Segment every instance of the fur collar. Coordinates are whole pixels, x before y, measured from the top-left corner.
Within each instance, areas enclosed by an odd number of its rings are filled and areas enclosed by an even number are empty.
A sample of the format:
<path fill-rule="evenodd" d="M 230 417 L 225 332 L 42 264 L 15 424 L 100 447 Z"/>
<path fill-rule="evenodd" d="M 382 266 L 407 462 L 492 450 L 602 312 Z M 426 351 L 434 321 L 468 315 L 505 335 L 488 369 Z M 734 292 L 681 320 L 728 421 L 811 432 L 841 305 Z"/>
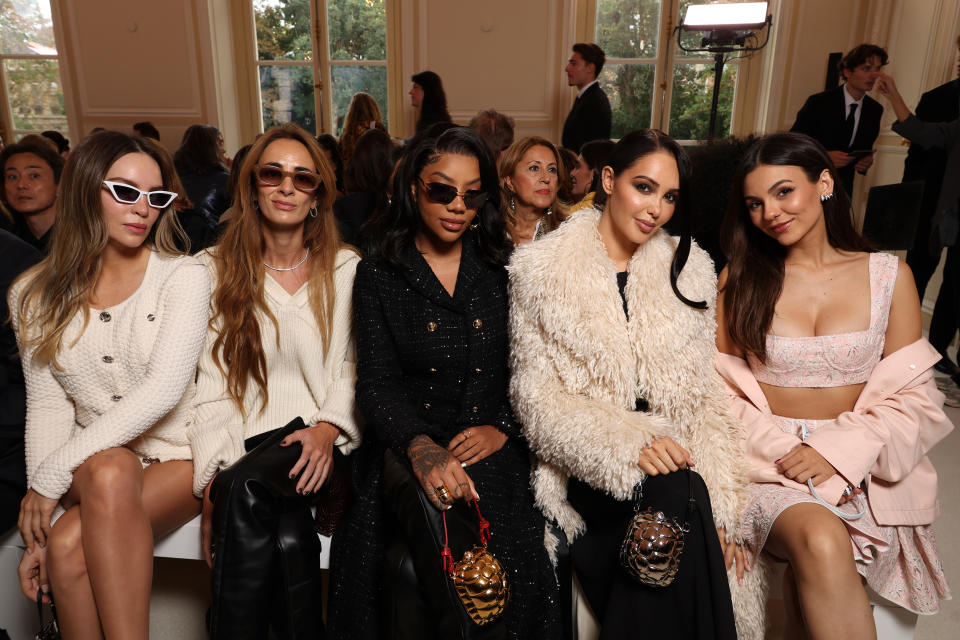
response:
<path fill-rule="evenodd" d="M 601 213 L 594 208 L 579 211 L 546 238 L 517 249 L 509 268 L 513 285 L 512 302 L 538 310 L 538 319 L 546 341 L 564 346 L 568 358 L 576 363 L 576 368 L 559 367 L 566 389 L 576 393 L 584 392 L 630 410 L 639 396 L 648 400 L 651 409 L 683 422 L 693 396 L 715 391 L 710 383 L 714 351 L 716 291 L 714 265 L 706 253 L 694 244 L 689 259 L 678 281 L 678 288 L 691 300 L 707 300 L 707 310 L 697 310 L 680 301 L 671 288 L 669 270 L 678 239 L 661 230 L 639 247 L 629 263 L 626 295 L 629 317 L 625 316 L 616 280 L 616 271 L 597 229 Z"/>

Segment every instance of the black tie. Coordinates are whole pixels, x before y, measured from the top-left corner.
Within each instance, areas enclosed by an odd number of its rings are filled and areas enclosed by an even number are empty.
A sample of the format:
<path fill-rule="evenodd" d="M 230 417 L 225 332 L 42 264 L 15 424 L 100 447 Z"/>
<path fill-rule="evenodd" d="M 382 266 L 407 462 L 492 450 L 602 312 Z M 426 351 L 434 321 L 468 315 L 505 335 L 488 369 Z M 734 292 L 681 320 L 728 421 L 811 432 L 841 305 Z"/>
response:
<path fill-rule="evenodd" d="M 844 139 L 843 137 L 844 143 L 847 148 L 851 148 L 852 142 L 851 138 L 853 137 L 854 131 L 856 110 L 858 106 L 855 102 L 850 105 L 849 112 L 845 121 L 843 131 Z"/>

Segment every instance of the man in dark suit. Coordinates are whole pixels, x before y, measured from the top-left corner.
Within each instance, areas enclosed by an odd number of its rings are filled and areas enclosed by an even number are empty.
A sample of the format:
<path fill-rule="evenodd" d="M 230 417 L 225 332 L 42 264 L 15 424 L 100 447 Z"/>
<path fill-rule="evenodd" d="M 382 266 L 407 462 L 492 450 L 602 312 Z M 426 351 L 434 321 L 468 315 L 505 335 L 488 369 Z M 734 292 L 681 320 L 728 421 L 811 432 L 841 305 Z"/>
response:
<path fill-rule="evenodd" d="M 931 242 L 931 224 L 944 179 L 947 156 L 946 150 L 913 143 L 910 147 L 904 167 L 903 182 L 924 180 L 924 188 L 919 221 L 913 248 L 907 254 L 906 261 L 913 273 L 920 298 L 924 297 L 925 289 L 940 260 L 941 246 L 938 237 Z M 954 308 L 952 279 L 956 268 L 944 269 L 944 279 L 938 294 L 930 326 L 929 340 L 944 358 L 934 366 L 941 373 L 954 374 L 960 372 L 957 366 L 945 353 L 953 339 L 958 323 Z M 960 77 L 923 94 L 915 112 L 916 118 L 926 122 L 949 122 L 960 118 Z M 957 248 L 949 247 L 947 259 L 950 264 L 960 259 Z M 960 60 L 958 60 L 958 75 L 960 75 Z"/>
<path fill-rule="evenodd" d="M 809 135 L 824 145 L 838 171 L 838 179 L 851 197 L 855 171 L 865 174 L 873 162 L 873 144 L 878 135 L 883 108 L 879 103 L 865 94 L 872 89 L 880 70 L 888 61 L 888 55 L 883 48 L 870 44 L 862 44 L 849 52 L 840 63 L 840 69 L 846 82 L 841 86 L 810 96 L 798 113 L 791 130 Z"/>
<path fill-rule="evenodd" d="M 607 96 L 597 82 L 597 78 L 601 71 L 605 60 L 605 54 L 599 46 L 593 43 L 578 43 L 573 45 L 573 52 L 565 68 L 568 78 L 568 85 L 577 87 L 578 95 L 565 122 L 562 135 L 562 146 L 578 153 L 585 142 L 598 139 L 605 140 L 610 139 L 612 117 L 610 105 Z"/>

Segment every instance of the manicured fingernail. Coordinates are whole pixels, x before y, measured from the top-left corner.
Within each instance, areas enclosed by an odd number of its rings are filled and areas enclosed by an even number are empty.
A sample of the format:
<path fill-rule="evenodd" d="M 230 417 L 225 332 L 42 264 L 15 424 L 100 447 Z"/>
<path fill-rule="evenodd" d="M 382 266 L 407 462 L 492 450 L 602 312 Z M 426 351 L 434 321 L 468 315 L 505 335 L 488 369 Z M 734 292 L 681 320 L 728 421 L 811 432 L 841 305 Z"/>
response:
<path fill-rule="evenodd" d="M 743 580 L 742 578 L 738 578 L 738 583 L 741 587 L 743 584 Z"/>

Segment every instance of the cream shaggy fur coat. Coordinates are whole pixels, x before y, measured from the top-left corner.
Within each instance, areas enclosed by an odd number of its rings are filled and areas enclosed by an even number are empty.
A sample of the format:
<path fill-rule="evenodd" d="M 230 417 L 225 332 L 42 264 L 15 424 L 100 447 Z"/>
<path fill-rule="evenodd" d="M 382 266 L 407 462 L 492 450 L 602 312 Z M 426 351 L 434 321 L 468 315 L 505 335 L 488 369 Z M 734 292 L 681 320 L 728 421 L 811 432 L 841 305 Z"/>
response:
<path fill-rule="evenodd" d="M 622 501 L 631 499 L 633 486 L 645 477 L 637 462 L 642 449 L 658 436 L 670 436 L 689 451 L 709 490 L 716 526 L 726 528 L 728 541 L 736 536 L 746 489 L 742 472 L 741 424 L 730 412 L 721 379 L 714 368 L 715 345 L 716 275 L 708 254 L 694 244 L 677 284 L 688 300 L 706 300 L 707 310 L 694 309 L 676 298 L 668 275 L 677 239 L 660 230 L 632 256 L 625 293 L 630 318 L 625 317 L 616 279 L 616 270 L 596 229 L 601 213 L 592 208 L 579 211 L 553 233 L 516 251 L 509 266 L 511 314 L 511 402 L 537 460 L 531 481 L 538 507 L 561 527 L 571 541 L 584 531 L 584 521 L 566 500 L 567 478 L 574 476 Z M 763 637 L 763 582 L 759 571 L 743 587 L 731 581 L 740 638 Z M 649 412 L 634 411 L 636 398 L 646 398 Z"/>

